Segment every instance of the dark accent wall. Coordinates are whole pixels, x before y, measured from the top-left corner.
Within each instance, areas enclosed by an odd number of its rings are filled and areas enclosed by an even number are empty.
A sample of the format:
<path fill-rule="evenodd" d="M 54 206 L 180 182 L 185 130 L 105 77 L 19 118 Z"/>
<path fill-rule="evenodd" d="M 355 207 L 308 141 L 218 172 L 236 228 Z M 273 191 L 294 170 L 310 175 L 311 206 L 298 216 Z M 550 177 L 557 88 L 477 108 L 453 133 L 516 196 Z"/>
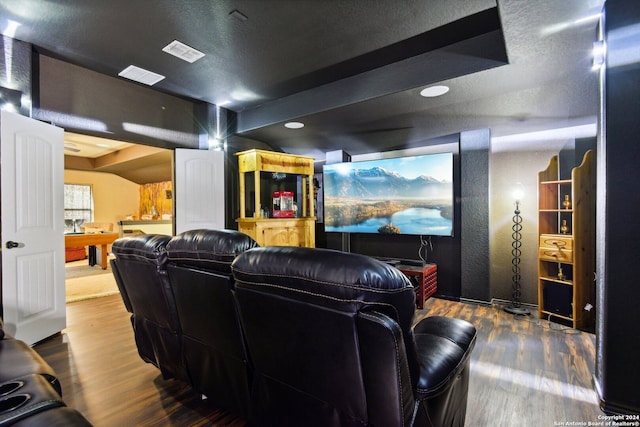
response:
<path fill-rule="evenodd" d="M 461 270 L 461 297 L 481 301 L 490 301 L 489 270 L 489 197 L 488 193 L 489 183 L 489 169 L 490 129 L 482 129 L 461 133 L 460 141 L 461 203 L 461 231 L 460 254 L 462 263 Z"/>
<path fill-rule="evenodd" d="M 640 178 L 640 168 L 637 163 L 640 153 L 639 137 L 640 133 L 640 67 L 637 41 L 639 37 L 640 11 L 636 0 L 607 0 L 604 7 L 604 27 L 607 46 L 607 66 L 604 79 L 604 138 L 600 140 L 598 170 L 597 247 L 596 368 L 596 387 L 602 408 L 608 412 L 640 414 L 640 371 L 637 367 L 640 356 L 640 287 L 637 282 L 640 247 L 640 193 L 637 188 Z"/>
<path fill-rule="evenodd" d="M 32 93 L 31 87 L 32 63 L 31 44 L 27 43 L 4 36 L 0 36 L 0 43 L 1 50 L 0 61 L 0 90 L 6 93 L 1 94 L 8 96 L 12 101 L 17 98 L 13 104 L 20 104 L 18 112 L 25 116 L 30 116 L 30 112 Z M 26 102 L 21 104 L 21 100 Z"/>
<path fill-rule="evenodd" d="M 577 139 L 572 143 L 566 145 L 559 153 L 559 179 L 571 179 L 572 169 L 581 165 L 582 162 L 587 151 L 593 150 L 596 160 L 597 158 L 597 140 L 594 136 L 593 138 L 581 138 Z"/>
<path fill-rule="evenodd" d="M 37 55 L 37 74 L 33 76 L 37 84 L 37 94 L 34 94 L 34 118 L 59 125 L 69 131 L 167 148 L 199 148 L 200 135 L 202 127 L 195 107 L 201 103 L 157 91 L 149 87 L 120 78 L 103 74 L 43 55 Z"/>

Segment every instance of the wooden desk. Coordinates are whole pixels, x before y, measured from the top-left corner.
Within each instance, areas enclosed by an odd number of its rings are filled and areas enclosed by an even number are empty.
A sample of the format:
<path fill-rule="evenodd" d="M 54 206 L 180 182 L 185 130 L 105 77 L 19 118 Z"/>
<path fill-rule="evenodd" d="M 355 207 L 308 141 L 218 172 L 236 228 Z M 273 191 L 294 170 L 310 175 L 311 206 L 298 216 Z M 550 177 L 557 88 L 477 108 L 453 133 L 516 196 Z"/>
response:
<path fill-rule="evenodd" d="M 120 237 L 118 233 L 95 233 L 93 234 L 69 234 L 65 235 L 65 247 L 92 246 L 101 246 L 101 263 L 102 269 L 107 269 L 107 246 Z"/>

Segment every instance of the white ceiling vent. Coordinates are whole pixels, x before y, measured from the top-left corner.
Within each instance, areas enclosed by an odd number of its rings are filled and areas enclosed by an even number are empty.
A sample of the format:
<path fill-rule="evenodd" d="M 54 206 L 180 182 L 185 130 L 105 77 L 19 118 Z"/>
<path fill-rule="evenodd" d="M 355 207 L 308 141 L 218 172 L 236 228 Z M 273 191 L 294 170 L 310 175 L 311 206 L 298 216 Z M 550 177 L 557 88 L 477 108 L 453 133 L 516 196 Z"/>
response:
<path fill-rule="evenodd" d="M 164 79 L 166 77 L 161 75 L 144 69 L 133 65 L 130 65 L 125 69 L 118 74 L 119 76 L 151 86 L 152 85 Z"/>
<path fill-rule="evenodd" d="M 205 54 L 187 45 L 176 40 L 174 40 L 162 49 L 163 51 L 175 56 L 187 62 L 192 63 L 205 56 Z"/>

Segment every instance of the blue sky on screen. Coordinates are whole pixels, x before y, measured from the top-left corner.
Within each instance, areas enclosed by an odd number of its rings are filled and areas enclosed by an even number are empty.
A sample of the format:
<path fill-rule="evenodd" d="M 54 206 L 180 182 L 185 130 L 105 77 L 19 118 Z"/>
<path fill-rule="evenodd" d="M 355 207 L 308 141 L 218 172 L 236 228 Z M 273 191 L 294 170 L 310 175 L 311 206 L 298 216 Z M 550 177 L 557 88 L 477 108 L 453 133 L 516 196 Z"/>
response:
<path fill-rule="evenodd" d="M 381 161 L 384 163 L 383 167 L 389 171 L 398 173 L 405 178 L 412 179 L 422 175 L 430 176 L 440 181 L 452 182 L 452 165 L 453 153 L 439 153 L 416 156 L 392 158 L 349 163 L 343 163 L 329 166 L 340 173 L 346 174 L 349 170 L 358 169 L 369 169 L 376 166 L 379 166 Z"/>

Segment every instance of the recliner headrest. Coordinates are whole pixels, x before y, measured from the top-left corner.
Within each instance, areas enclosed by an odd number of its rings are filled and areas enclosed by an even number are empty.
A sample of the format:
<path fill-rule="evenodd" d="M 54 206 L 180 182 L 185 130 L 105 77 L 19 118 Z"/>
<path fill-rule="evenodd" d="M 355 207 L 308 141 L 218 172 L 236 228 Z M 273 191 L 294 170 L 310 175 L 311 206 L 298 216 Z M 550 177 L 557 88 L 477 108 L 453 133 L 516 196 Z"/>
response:
<path fill-rule="evenodd" d="M 231 273 L 230 264 L 238 255 L 252 248 L 258 247 L 258 243 L 246 234 L 233 230 L 223 230 L 201 229 L 186 231 L 174 237 L 167 245 L 167 255 L 170 262 L 182 265 L 215 270 L 227 274 Z"/>
<path fill-rule="evenodd" d="M 163 267 L 167 260 L 165 248 L 168 242 L 171 240 L 171 236 L 155 234 L 143 234 L 139 235 L 127 236 L 115 240 L 112 245 L 112 251 L 116 259 L 140 261 L 153 264 L 157 267 Z"/>
<path fill-rule="evenodd" d="M 237 289 L 244 287 L 258 290 L 355 313 L 361 310 L 369 308 L 384 312 L 396 319 L 405 333 L 411 329 L 415 308 L 415 290 L 405 275 L 395 268 L 376 259 L 363 255 L 327 249 L 288 247 L 263 247 L 250 250 L 237 257 L 232 266 Z"/>

